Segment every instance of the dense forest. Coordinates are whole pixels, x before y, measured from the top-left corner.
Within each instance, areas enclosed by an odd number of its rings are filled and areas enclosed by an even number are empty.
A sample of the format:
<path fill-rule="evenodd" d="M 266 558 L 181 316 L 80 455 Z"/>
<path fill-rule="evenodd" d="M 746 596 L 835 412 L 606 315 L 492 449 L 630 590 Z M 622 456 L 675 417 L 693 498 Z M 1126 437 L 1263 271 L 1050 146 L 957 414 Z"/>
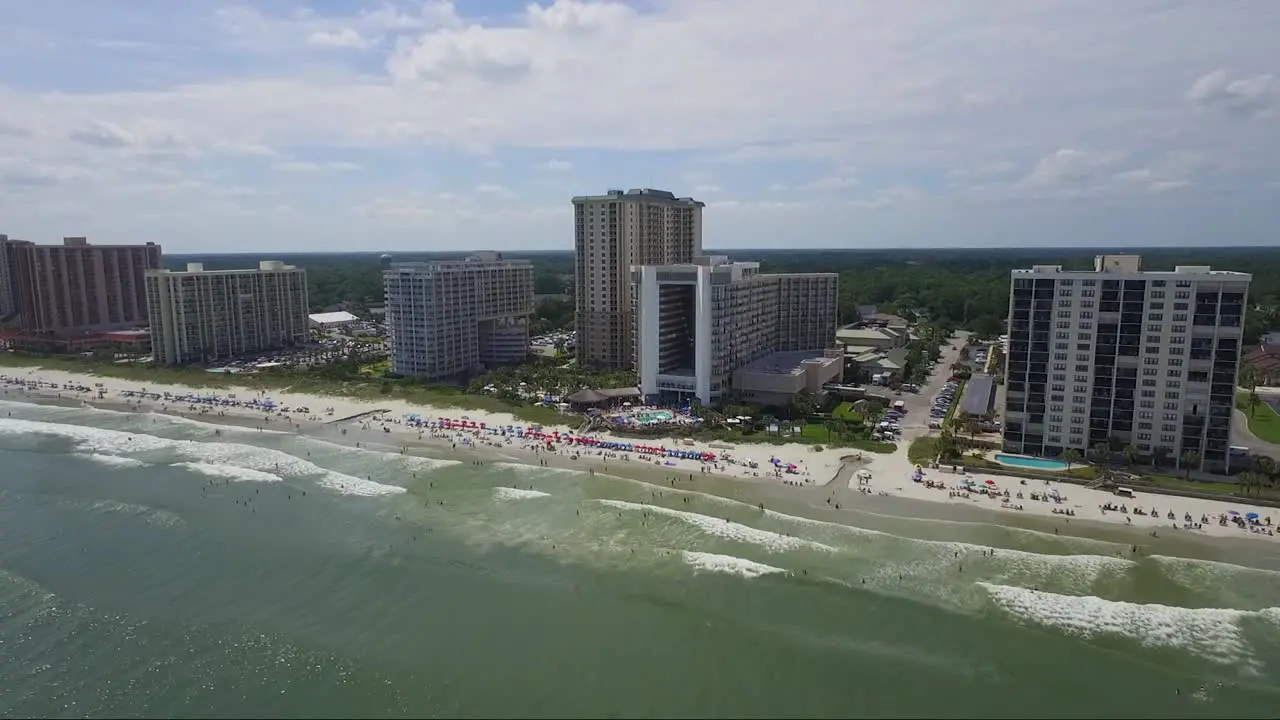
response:
<path fill-rule="evenodd" d="M 1261 309 L 1250 310 L 1246 323 L 1246 340 L 1253 343 L 1261 333 L 1280 326 L 1280 248 L 1148 249 L 1041 248 L 1035 249 L 838 250 L 713 250 L 737 260 L 759 261 L 765 271 L 790 272 L 831 271 L 840 273 L 840 315 L 843 323 L 856 319 L 858 305 L 874 304 L 882 311 L 922 311 L 944 324 L 964 326 L 984 334 L 998 334 L 1007 313 L 1010 270 L 1037 264 L 1060 264 L 1067 268 L 1090 269 L 1095 254 L 1132 252 L 1143 255 L 1143 266 L 1149 269 L 1171 269 L 1176 265 L 1202 265 L 1254 273 L 1250 301 Z M 382 304 L 381 253 L 347 253 L 343 254 L 287 254 L 270 256 L 307 269 L 311 303 L 316 311 L 342 306 L 359 313 Z M 572 294 L 573 253 L 565 251 L 507 253 L 535 263 L 535 292 L 541 295 Z M 166 266 L 180 268 L 187 262 L 204 262 L 209 269 L 255 266 L 260 257 L 247 255 L 166 255 Z M 540 300 L 535 331 L 540 332 L 572 324 L 572 304 L 556 298 Z M 460 259 L 467 253 L 394 253 L 395 262 Z"/>

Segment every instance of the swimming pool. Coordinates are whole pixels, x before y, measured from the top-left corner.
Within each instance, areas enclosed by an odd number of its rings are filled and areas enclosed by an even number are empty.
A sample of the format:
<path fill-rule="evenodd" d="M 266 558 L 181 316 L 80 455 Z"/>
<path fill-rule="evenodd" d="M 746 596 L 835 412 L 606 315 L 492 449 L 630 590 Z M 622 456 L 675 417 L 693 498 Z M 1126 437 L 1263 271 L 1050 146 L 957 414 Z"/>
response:
<path fill-rule="evenodd" d="M 653 411 L 645 411 L 636 413 L 635 418 L 638 423 L 645 424 L 652 424 L 668 422 L 674 420 L 675 416 L 673 412 L 662 410 L 657 410 Z"/>
<path fill-rule="evenodd" d="M 1039 470 L 1054 471 L 1061 471 L 1069 468 L 1068 464 L 1061 461 L 1049 459 L 1020 456 L 998 454 L 994 456 L 994 460 L 1000 464 Z"/>

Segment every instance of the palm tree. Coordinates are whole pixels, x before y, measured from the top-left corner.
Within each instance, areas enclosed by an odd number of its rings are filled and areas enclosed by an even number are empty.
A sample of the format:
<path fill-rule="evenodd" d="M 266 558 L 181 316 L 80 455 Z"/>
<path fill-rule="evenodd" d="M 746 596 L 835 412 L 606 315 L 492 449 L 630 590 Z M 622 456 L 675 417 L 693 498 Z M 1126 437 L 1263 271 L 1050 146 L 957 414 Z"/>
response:
<path fill-rule="evenodd" d="M 936 445 L 938 452 L 938 460 L 940 461 L 945 458 L 954 456 L 958 449 L 958 444 L 954 432 L 949 429 L 944 429 L 938 437 Z"/>
<path fill-rule="evenodd" d="M 1189 479 L 1191 470 L 1200 464 L 1201 457 L 1199 453 L 1192 451 L 1188 451 L 1183 453 L 1180 459 L 1185 478 Z"/>
<path fill-rule="evenodd" d="M 1263 481 L 1262 477 L 1259 473 L 1252 471 L 1245 471 L 1240 474 L 1237 479 L 1237 483 L 1243 490 L 1246 497 L 1249 493 L 1250 489 L 1254 489 L 1255 494 L 1259 494 Z"/>
<path fill-rule="evenodd" d="M 1092 450 L 1095 460 L 1100 464 L 1105 464 L 1109 460 L 1111 451 L 1109 443 L 1105 442 L 1098 442 L 1093 445 Z"/>
<path fill-rule="evenodd" d="M 1139 458 L 1139 453 L 1136 447 L 1131 444 L 1123 446 L 1122 452 L 1126 463 L 1129 467 L 1136 466 Z"/>
<path fill-rule="evenodd" d="M 1070 470 L 1072 465 L 1077 465 L 1081 463 L 1083 459 L 1079 451 L 1074 448 L 1068 448 L 1061 454 L 1061 460 L 1067 464 L 1067 470 Z"/>
<path fill-rule="evenodd" d="M 1239 369 L 1237 381 L 1238 386 L 1253 391 L 1259 383 L 1259 375 L 1255 367 L 1243 366 Z"/>
<path fill-rule="evenodd" d="M 1249 412 L 1250 418 L 1254 417 L 1256 410 L 1261 403 L 1261 401 L 1256 391 L 1251 389 L 1247 397 L 1246 402 Z"/>
<path fill-rule="evenodd" d="M 1258 473 L 1270 478 L 1275 476 L 1279 467 L 1274 459 L 1268 456 L 1257 455 L 1252 457 L 1251 464 L 1252 469 Z"/>
<path fill-rule="evenodd" d="M 1170 451 L 1167 447 L 1158 446 L 1153 449 L 1152 456 L 1152 463 L 1153 467 L 1162 467 L 1166 466 L 1169 458 Z"/>

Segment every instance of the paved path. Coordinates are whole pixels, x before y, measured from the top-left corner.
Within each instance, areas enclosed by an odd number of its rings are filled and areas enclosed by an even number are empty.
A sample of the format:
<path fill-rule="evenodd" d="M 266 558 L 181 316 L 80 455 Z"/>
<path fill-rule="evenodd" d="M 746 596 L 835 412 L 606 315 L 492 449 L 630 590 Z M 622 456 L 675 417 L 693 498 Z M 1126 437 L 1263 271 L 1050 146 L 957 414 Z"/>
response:
<path fill-rule="evenodd" d="M 1234 409 L 1232 420 L 1232 444 L 1249 448 L 1251 454 L 1268 456 L 1280 460 L 1280 446 L 1260 439 L 1253 435 L 1248 426 L 1248 418 L 1245 411 Z"/>

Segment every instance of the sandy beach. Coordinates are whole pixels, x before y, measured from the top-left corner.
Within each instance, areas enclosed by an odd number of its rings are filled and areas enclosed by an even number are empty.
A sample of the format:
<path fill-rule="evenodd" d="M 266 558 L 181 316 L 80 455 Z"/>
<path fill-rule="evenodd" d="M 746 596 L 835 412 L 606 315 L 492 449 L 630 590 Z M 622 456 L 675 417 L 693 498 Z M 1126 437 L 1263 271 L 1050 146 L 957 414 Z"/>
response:
<path fill-rule="evenodd" d="M 140 385 L 135 382 L 39 368 L 7 368 L 0 375 L 0 398 L 80 402 L 116 409 L 161 413 L 276 431 L 304 433 L 409 453 L 415 448 L 431 448 L 452 455 L 475 450 L 525 464 L 641 474 L 658 483 L 729 480 L 794 492 L 812 502 L 854 506 L 871 496 L 889 496 L 972 507 L 1020 516 L 1039 515 L 1058 522 L 1069 534 L 1071 521 L 1119 525 L 1163 538 L 1173 534 L 1275 542 L 1276 536 L 1266 522 L 1280 520 L 1280 510 L 1239 503 L 1142 493 L 1131 499 L 1077 485 L 926 468 L 921 482 L 912 481 L 915 466 L 908 460 L 906 438 L 895 453 L 879 455 L 838 448 L 818 451 L 799 443 L 780 445 L 739 443 L 728 449 L 658 438 L 641 441 L 592 432 L 592 441 L 647 444 L 716 454 L 714 461 L 685 458 L 654 457 L 555 440 L 555 434 L 578 437 L 571 416 L 563 426 L 541 426 L 541 437 L 521 437 L 504 429 L 530 427 L 512 415 L 473 410 L 416 406 L 394 399 L 369 402 L 348 398 L 234 388 L 216 391 L 228 403 L 206 404 L 181 401 L 173 398 L 211 395 L 210 390 L 171 385 Z M 775 471 L 773 460 L 795 465 L 794 472 Z M 1256 513 L 1261 526 L 1248 523 L 1249 514 Z"/>

